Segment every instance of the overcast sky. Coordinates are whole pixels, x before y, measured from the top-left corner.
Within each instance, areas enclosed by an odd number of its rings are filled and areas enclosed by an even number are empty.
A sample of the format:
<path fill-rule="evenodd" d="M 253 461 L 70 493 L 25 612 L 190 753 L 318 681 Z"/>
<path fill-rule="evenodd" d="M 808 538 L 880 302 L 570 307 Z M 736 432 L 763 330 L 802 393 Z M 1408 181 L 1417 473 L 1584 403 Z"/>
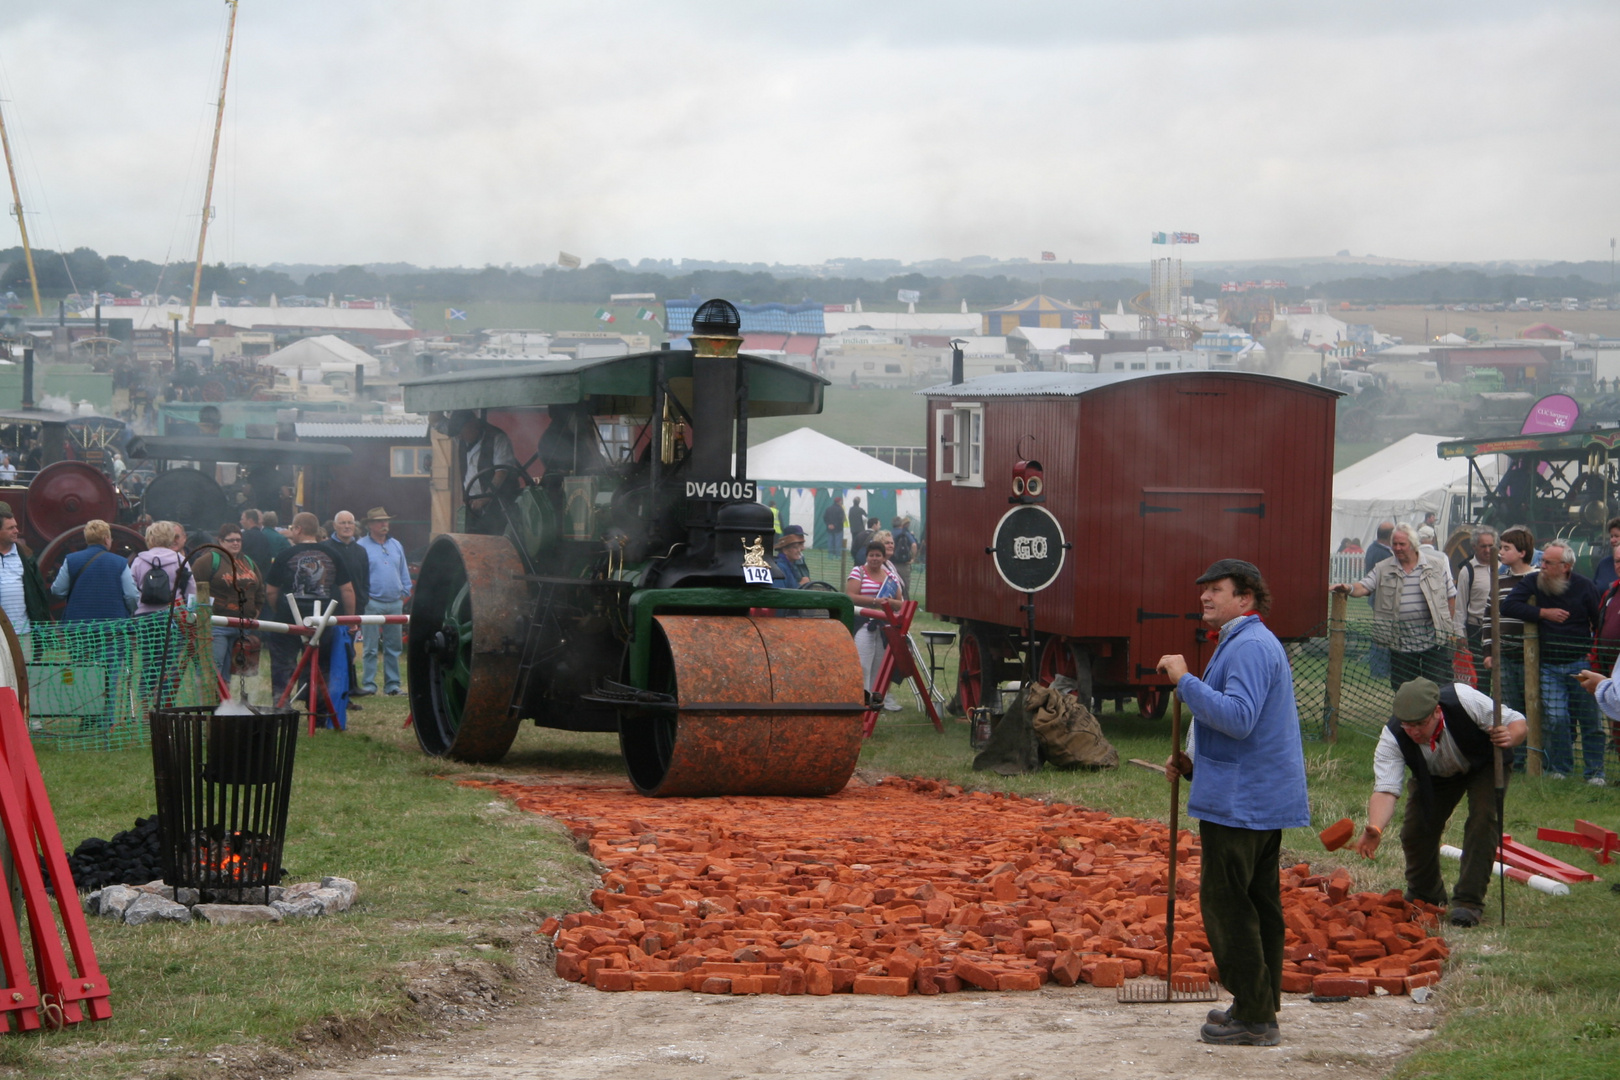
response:
<path fill-rule="evenodd" d="M 996 3 L 547 2 L 516 0 L 241 0 L 208 258 L 252 263 L 404 261 L 440 266 L 549 262 L 560 248 L 584 256 L 818 262 L 831 258 L 1037 257 L 1043 248 L 1075 261 L 1147 260 L 1152 230 L 1197 231 L 1204 243 L 1181 253 L 1211 260 L 1353 253 L 1422 260 L 1605 259 L 1620 228 L 1620 4 L 1466 2 Z M 193 255 L 227 8 L 217 0 L 51 0 L 0 5 L 0 85 L 34 242 L 156 259 Z"/>

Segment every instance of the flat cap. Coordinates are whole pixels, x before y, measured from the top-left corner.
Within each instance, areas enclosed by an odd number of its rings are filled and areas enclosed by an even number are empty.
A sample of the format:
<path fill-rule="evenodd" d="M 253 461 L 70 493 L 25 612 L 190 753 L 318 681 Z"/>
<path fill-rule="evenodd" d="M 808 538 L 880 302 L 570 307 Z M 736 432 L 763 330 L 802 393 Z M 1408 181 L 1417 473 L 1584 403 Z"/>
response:
<path fill-rule="evenodd" d="M 1196 583 L 1203 584 L 1239 576 L 1260 580 L 1262 576 L 1258 568 L 1253 564 L 1244 560 L 1228 558 L 1217 560 L 1200 576 L 1196 579 Z"/>
<path fill-rule="evenodd" d="M 1395 693 L 1392 712 L 1393 719 L 1401 723 L 1418 723 L 1428 718 L 1439 704 L 1440 687 L 1434 682 L 1425 678 L 1417 678 L 1402 684 Z"/>

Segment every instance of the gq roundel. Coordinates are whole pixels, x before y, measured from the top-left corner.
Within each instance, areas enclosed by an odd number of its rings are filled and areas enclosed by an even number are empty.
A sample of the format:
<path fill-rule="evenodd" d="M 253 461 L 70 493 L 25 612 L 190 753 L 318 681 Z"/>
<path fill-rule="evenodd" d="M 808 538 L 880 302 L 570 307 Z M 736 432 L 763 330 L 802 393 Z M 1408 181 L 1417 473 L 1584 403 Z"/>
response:
<path fill-rule="evenodd" d="M 996 567 L 1003 580 L 1019 591 L 1033 593 L 1048 587 L 1060 573 L 1064 562 L 1065 540 L 1059 521 L 1044 507 L 1039 505 L 1021 505 L 1011 509 L 1002 517 L 995 530 L 992 550 Z"/>

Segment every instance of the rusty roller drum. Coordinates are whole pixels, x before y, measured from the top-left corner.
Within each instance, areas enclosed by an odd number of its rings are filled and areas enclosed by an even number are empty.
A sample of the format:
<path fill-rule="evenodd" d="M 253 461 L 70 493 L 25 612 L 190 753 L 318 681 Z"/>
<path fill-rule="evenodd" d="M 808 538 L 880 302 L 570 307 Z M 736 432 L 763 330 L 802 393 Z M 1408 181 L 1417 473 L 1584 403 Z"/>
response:
<path fill-rule="evenodd" d="M 508 717 L 508 704 L 517 675 L 526 619 L 532 603 L 518 552 L 505 537 L 446 533 L 435 539 L 422 563 L 409 625 L 409 689 L 414 729 L 424 752 L 476 763 L 501 760 L 514 740 L 520 720 Z"/>
<path fill-rule="evenodd" d="M 855 768 L 861 747 L 863 694 L 860 663 L 849 630 L 837 620 L 737 616 L 657 616 L 648 688 L 675 695 L 675 711 L 628 718 L 621 722 L 621 746 L 633 785 L 645 796 L 765 795 L 822 797 L 843 789 Z"/>

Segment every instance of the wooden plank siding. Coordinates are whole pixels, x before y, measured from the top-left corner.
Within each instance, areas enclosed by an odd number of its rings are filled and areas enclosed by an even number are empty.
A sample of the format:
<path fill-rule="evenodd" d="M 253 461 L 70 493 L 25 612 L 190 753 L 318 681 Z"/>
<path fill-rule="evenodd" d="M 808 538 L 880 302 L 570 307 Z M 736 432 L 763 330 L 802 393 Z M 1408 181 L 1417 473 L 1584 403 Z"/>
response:
<path fill-rule="evenodd" d="M 956 395 L 929 396 L 929 610 L 950 618 L 1019 627 L 1021 596 L 1002 583 L 985 551 L 997 521 L 1008 510 L 1012 469 L 1021 449 L 1044 466 L 1047 500 L 1072 546 L 1057 582 L 1036 597 L 1037 630 L 1090 643 L 1106 657 L 1102 680 L 1117 685 L 1152 686 L 1164 681 L 1145 671 L 1165 651 L 1182 651 L 1199 670 L 1212 645 L 1201 641 L 1197 577 L 1217 557 L 1246 558 L 1260 567 L 1275 597 L 1268 623 L 1282 638 L 1308 637 L 1324 619 L 1328 565 L 1335 394 L 1310 384 L 1239 372 L 1181 372 L 1117 382 L 1070 396 L 973 395 L 970 382 Z M 935 479 L 936 411 L 954 402 L 979 402 L 984 410 L 984 488 L 970 488 Z"/>

